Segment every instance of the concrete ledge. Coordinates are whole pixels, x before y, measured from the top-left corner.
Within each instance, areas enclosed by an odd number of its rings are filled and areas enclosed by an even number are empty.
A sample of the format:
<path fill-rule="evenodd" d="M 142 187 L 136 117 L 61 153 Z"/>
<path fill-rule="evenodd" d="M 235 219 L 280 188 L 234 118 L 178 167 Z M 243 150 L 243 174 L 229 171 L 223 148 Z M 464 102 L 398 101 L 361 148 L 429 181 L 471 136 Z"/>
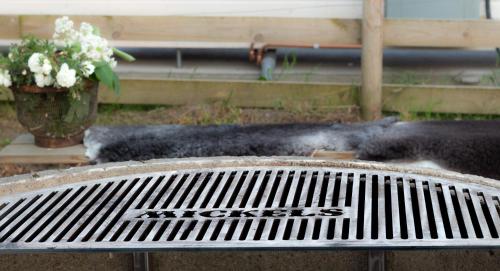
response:
<path fill-rule="evenodd" d="M 404 174 L 417 174 L 450 179 L 471 184 L 483 185 L 498 189 L 500 188 L 500 182 L 495 180 L 471 175 L 460 174 L 452 171 L 402 167 L 395 166 L 382 163 L 338 160 L 318 159 L 303 157 L 212 157 L 208 158 L 164 159 L 141 162 L 128 162 L 110 163 L 94 166 L 87 166 L 61 170 L 53 170 L 4 178 L 0 179 L 0 196 L 31 191 L 68 184 L 120 176 L 166 171 L 189 169 L 258 166 L 284 166 L 307 167 L 331 167 L 386 171 Z"/>

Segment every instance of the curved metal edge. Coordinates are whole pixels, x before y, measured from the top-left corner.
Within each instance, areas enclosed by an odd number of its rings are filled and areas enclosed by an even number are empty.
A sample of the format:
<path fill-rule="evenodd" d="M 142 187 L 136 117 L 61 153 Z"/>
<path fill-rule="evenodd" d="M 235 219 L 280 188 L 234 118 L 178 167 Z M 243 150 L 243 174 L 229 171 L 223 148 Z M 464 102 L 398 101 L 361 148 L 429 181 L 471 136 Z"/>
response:
<path fill-rule="evenodd" d="M 0 179 L 0 197 L 15 193 L 26 192 L 68 184 L 120 176 L 136 174 L 175 170 L 210 168 L 240 167 L 251 166 L 289 166 L 312 167 L 331 167 L 386 171 L 403 174 L 415 174 L 455 180 L 470 184 L 476 184 L 500 189 L 500 181 L 472 175 L 467 175 L 445 170 L 439 170 L 403 167 L 376 162 L 369 162 L 338 160 L 332 160 L 302 157 L 211 157 L 203 158 L 161 159 L 157 160 L 108 163 L 99 165 L 78 167 L 61 170 L 51 170 L 30 174 L 19 175 Z"/>

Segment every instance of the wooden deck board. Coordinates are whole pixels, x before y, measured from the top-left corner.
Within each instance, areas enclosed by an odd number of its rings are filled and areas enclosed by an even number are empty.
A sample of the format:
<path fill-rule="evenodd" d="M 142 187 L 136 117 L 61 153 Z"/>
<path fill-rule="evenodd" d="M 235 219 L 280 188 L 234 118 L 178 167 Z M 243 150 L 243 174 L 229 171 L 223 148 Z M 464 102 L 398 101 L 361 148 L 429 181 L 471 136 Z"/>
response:
<path fill-rule="evenodd" d="M 12 141 L 12 143 L 0 150 L 0 164 L 14 163 L 21 164 L 87 164 L 89 161 L 85 155 L 85 148 L 82 144 L 65 148 L 51 149 L 38 147 L 34 145 L 34 139 L 32 135 L 28 134 L 22 134 Z"/>

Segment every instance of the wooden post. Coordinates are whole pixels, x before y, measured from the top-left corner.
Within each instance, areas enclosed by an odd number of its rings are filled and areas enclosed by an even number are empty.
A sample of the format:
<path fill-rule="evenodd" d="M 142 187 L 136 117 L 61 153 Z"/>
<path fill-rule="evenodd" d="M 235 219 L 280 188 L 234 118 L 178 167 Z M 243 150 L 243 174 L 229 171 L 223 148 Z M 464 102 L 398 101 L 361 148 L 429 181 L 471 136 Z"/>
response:
<path fill-rule="evenodd" d="M 360 102 L 362 117 L 366 120 L 372 120 L 381 118 L 382 104 L 382 83 L 383 61 L 383 33 L 384 11 L 384 0 L 364 0 L 363 7 L 362 34 L 362 88 Z"/>

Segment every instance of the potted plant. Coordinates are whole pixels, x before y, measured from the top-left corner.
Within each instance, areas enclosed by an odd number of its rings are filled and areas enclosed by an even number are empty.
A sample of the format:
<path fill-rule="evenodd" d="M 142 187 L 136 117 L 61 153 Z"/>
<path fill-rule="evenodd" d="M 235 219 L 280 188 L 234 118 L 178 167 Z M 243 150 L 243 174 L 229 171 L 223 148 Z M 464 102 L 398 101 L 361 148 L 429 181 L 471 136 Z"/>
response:
<path fill-rule="evenodd" d="M 87 23 L 81 23 L 79 29 L 74 29 L 74 23 L 67 17 L 60 17 L 55 22 L 55 30 L 52 41 L 30 36 L 24 37 L 20 44 L 11 45 L 8 57 L 0 56 L 0 87 L 6 87 L 11 89 L 14 95 L 18 120 L 35 138 L 35 145 L 43 147 L 63 147 L 78 144 L 82 141 L 85 130 L 95 121 L 97 113 L 97 98 L 98 84 L 102 83 L 119 94 L 120 88 L 119 79 L 113 70 L 117 64 L 114 55 L 133 62 L 133 57 L 115 48 L 109 46 L 107 40 L 101 37 L 97 28 Z"/>

